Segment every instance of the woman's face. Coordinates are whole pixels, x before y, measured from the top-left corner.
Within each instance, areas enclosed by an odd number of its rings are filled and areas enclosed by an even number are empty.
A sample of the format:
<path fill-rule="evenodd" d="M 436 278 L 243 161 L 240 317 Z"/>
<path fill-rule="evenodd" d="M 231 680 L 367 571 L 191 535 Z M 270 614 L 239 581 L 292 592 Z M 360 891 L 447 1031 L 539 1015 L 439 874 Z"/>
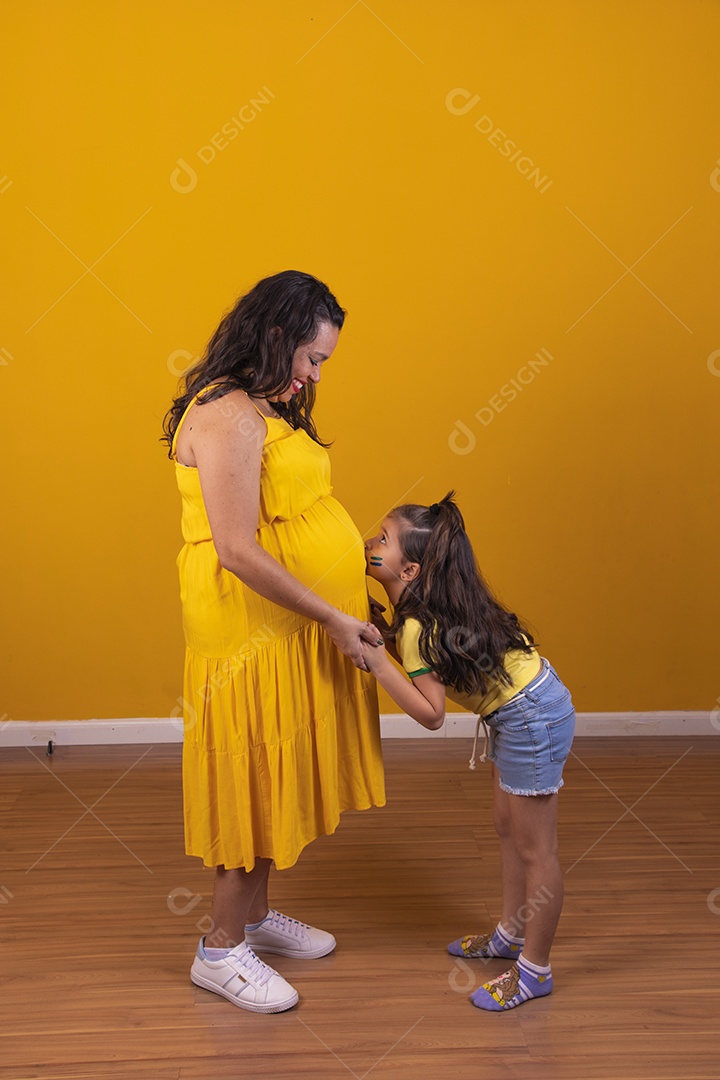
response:
<path fill-rule="evenodd" d="M 321 376 L 321 366 L 331 356 L 337 344 L 339 336 L 339 329 L 328 322 L 321 322 L 318 327 L 317 336 L 310 342 L 300 346 L 295 350 L 292 366 L 292 380 L 289 388 L 281 394 L 270 400 L 285 402 L 290 401 L 296 393 L 300 393 L 307 382 L 319 383 Z"/>

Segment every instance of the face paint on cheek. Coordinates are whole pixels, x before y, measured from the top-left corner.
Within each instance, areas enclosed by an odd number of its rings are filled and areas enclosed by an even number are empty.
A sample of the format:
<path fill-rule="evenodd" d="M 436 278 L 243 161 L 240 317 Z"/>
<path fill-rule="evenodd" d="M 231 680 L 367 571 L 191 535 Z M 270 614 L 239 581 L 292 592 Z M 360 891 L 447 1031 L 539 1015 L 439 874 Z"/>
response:
<path fill-rule="evenodd" d="M 369 561 L 370 565 L 380 567 L 383 561 L 381 557 L 377 556 L 370 556 Z"/>

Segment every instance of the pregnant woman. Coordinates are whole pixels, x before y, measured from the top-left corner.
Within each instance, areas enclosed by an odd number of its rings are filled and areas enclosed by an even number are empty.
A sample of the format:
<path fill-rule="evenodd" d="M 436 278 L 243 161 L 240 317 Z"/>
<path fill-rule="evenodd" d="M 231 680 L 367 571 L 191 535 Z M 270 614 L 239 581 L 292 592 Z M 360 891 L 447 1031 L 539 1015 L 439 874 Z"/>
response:
<path fill-rule="evenodd" d="M 337 343 L 345 313 L 325 284 L 304 273 L 289 270 L 258 282 L 221 321 L 202 358 L 189 372 L 164 424 L 182 498 L 183 548 L 178 558 L 185 638 L 183 783 L 186 851 L 216 869 L 211 932 L 201 939 L 191 972 L 193 982 L 252 1012 L 281 1012 L 297 1003 L 298 993 L 256 952 L 311 959 L 326 955 L 336 946 L 333 936 L 268 907 L 268 874 L 273 861 L 279 870 L 291 867 L 310 840 L 335 831 L 342 811 L 385 804 L 375 682 L 363 661 L 363 642 L 378 644 L 378 632 L 369 620 L 363 541 L 349 515 L 331 495 L 329 459 L 311 418 L 317 382 Z"/>

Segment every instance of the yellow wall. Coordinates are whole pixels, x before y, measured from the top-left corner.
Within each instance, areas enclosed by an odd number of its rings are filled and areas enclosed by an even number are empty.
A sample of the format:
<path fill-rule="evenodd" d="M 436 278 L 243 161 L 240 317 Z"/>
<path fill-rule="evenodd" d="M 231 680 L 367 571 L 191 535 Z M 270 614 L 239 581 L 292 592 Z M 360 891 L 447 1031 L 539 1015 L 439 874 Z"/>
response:
<path fill-rule="evenodd" d="M 404 496 L 431 502 L 455 486 L 483 567 L 504 600 L 528 619 L 583 710 L 711 709 L 720 691 L 717 657 L 717 444 L 720 362 L 717 304 L 720 143 L 717 132 L 719 5 L 699 2 L 472 2 L 301 0 L 276 4 L 119 0 L 25 3 L 5 11 L 3 154 L 0 206 L 5 236 L 2 293 L 9 305 L 0 340 L 1 427 L 5 440 L 0 719 L 168 716 L 181 690 L 182 639 L 175 559 L 181 540 L 173 470 L 156 438 L 179 374 L 238 294 L 260 277 L 288 267 L 306 269 L 326 279 L 351 314 L 338 349 L 324 373 L 318 421 L 332 448 L 336 492 L 364 531 Z"/>

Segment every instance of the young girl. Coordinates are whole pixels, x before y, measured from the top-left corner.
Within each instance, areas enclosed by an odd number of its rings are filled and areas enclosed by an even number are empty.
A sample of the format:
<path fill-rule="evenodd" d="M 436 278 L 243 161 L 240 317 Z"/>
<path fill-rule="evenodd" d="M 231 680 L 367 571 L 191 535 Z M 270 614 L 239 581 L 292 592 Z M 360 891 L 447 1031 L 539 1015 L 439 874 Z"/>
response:
<path fill-rule="evenodd" d="M 570 695 L 549 663 L 538 655 L 530 632 L 494 598 L 478 570 L 462 516 L 450 493 L 440 502 L 428 507 L 410 504 L 397 507 L 383 522 L 379 534 L 366 543 L 367 574 L 383 585 L 395 612 L 389 627 L 376 606 L 376 624 L 386 636 L 389 651 L 400 661 L 410 680 L 391 663 L 384 648 L 364 647 L 366 664 L 396 703 L 420 724 L 433 730 L 443 726 L 446 697 L 477 714 L 490 742 L 489 759 L 493 762 L 494 822 L 501 848 L 503 899 L 501 918 L 493 933 L 467 935 L 448 945 L 449 953 L 466 958 L 506 958 L 516 960 L 511 969 L 480 987 L 469 999 L 479 1008 L 494 1011 L 509 1010 L 530 999 L 551 993 L 553 984 L 549 954 L 562 907 L 564 883 L 557 850 L 557 807 L 563 767 L 572 742 L 576 719 Z"/>

